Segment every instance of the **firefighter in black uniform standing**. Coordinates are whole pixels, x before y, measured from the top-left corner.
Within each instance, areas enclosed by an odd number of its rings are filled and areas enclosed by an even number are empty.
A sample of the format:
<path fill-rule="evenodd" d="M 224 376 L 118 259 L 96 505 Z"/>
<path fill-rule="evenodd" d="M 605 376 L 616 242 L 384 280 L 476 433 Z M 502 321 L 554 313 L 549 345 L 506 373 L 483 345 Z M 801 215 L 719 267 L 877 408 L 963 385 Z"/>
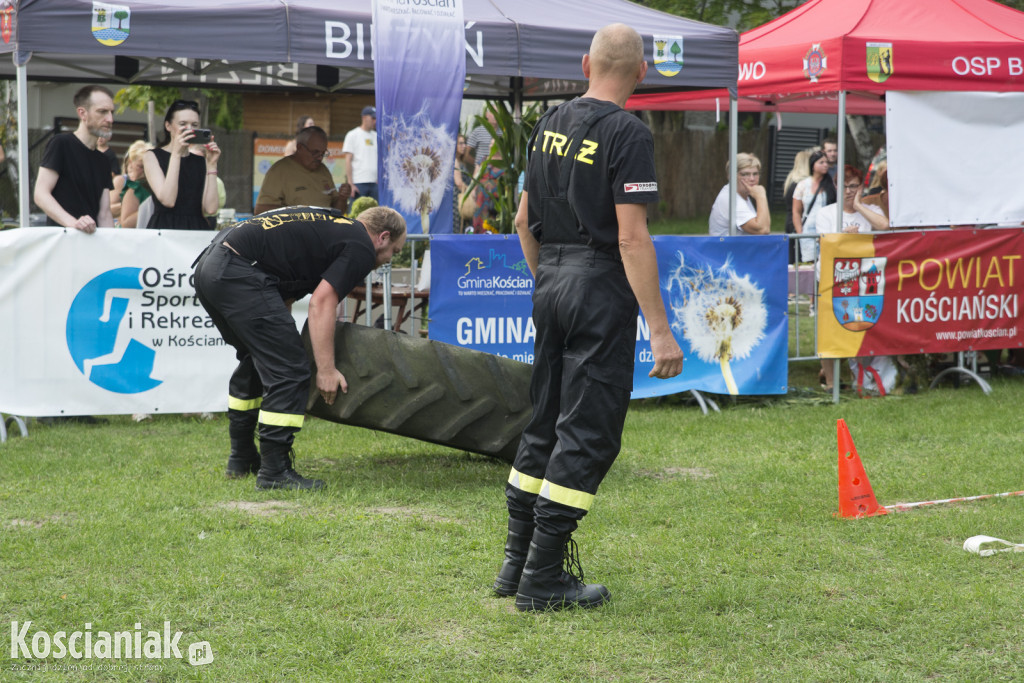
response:
<path fill-rule="evenodd" d="M 523 433 L 506 489 L 509 523 L 504 562 L 493 588 L 501 595 L 515 595 L 518 610 L 535 610 L 598 606 L 610 598 L 605 586 L 584 583 L 571 533 L 590 507 L 599 485 L 617 456 L 632 386 L 638 305 L 649 324 L 655 365 L 649 376 L 668 379 L 682 372 L 683 354 L 671 332 L 660 293 L 655 251 L 647 229 L 646 205 L 658 199 L 652 136 L 641 121 L 621 108 L 647 71 L 641 36 L 629 26 L 613 24 L 598 31 L 581 65 L 589 87 L 582 97 L 549 110 L 533 130 L 524 191 L 515 221 L 524 254 L 535 279 L 533 318 L 537 331 L 531 387 L 533 414 Z"/>
<path fill-rule="evenodd" d="M 335 365 L 334 342 L 337 303 L 375 268 L 385 264 L 406 242 L 405 220 L 393 209 L 376 207 L 361 213 L 358 221 L 345 218 L 340 211 L 310 207 L 291 207 L 264 213 L 222 231 L 197 260 L 195 284 L 199 299 L 226 341 L 236 349 L 239 363 L 229 383 L 229 429 L 231 452 L 226 470 L 229 478 L 257 474 L 257 489 L 321 489 L 323 481 L 304 478 L 292 468 L 291 448 L 295 433 L 302 427 L 309 390 L 310 364 L 290 310 L 290 303 L 310 293 L 308 324 L 316 370 L 316 385 L 325 403 L 333 404 L 339 390 L 347 392 L 348 384 Z M 259 452 L 253 441 L 258 424 Z"/>

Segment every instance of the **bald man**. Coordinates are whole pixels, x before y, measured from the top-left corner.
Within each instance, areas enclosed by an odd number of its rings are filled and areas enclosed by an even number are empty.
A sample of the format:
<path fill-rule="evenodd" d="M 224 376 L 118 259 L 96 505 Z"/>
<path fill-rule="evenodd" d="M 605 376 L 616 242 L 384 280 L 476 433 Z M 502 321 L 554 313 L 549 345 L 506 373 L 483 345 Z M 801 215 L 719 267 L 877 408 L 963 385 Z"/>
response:
<path fill-rule="evenodd" d="M 641 121 L 621 108 L 647 71 L 641 36 L 628 26 L 616 23 L 599 30 L 581 64 L 590 87 L 582 97 L 551 109 L 540 119 L 531 137 L 525 187 L 515 221 L 524 254 L 535 279 L 533 319 L 537 330 L 531 388 L 533 414 L 525 430 L 505 489 L 509 516 L 505 558 L 493 588 L 499 595 L 516 595 L 516 608 L 523 611 L 599 606 L 611 598 L 605 586 L 584 583 L 571 533 L 592 505 L 598 487 L 618 454 L 632 386 L 638 305 L 649 324 L 655 365 L 649 376 L 668 379 L 682 372 L 683 354 L 671 332 L 660 293 L 656 257 L 647 226 L 646 204 L 658 201 L 651 134 Z"/>

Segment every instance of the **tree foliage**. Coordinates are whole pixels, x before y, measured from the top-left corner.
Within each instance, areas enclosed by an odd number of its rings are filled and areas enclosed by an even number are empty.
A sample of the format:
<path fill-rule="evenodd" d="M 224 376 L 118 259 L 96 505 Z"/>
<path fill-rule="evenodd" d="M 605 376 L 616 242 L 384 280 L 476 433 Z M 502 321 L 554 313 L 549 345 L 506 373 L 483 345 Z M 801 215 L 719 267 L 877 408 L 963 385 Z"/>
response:
<path fill-rule="evenodd" d="M 665 12 L 708 23 L 732 27 L 741 32 L 762 24 L 802 4 L 803 0 L 637 0 L 638 3 Z"/>
<path fill-rule="evenodd" d="M 127 109 L 144 112 L 150 100 L 154 101 L 154 105 L 157 115 L 161 117 L 175 100 L 183 97 L 182 88 L 165 86 L 131 85 L 120 89 L 115 95 L 114 100 L 118 107 L 118 112 L 123 112 Z M 209 109 L 207 121 L 211 124 L 227 131 L 240 130 L 242 123 L 242 103 L 240 94 L 224 90 L 200 89 L 201 106 Z"/>

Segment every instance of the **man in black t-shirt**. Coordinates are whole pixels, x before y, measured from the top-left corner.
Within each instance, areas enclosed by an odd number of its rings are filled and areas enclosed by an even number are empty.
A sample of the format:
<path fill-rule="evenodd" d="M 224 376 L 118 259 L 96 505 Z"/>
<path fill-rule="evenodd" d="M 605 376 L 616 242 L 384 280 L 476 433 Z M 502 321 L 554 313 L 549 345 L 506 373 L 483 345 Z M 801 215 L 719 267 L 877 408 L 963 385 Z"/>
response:
<path fill-rule="evenodd" d="M 310 365 L 290 310 L 290 303 L 311 293 L 307 325 L 316 367 L 316 385 L 325 403 L 332 405 L 339 389 L 347 394 L 348 382 L 335 366 L 334 341 L 337 305 L 371 270 L 390 261 L 394 253 L 402 248 L 406 238 L 404 218 L 392 209 L 377 206 L 360 214 L 359 222 L 344 217 L 341 211 L 311 207 L 292 207 L 266 212 L 222 231 L 197 260 L 195 283 L 198 298 L 227 342 L 236 349 L 239 363 L 230 380 L 228 409 L 231 449 L 226 474 L 233 478 L 257 473 L 257 489 L 321 489 L 323 482 L 302 477 L 292 467 L 291 448 L 295 435 L 302 426 L 309 389 Z M 259 451 L 253 440 L 258 425 Z"/>
<path fill-rule="evenodd" d="M 520 611 L 596 606 L 610 599 L 605 586 L 583 583 L 571 534 L 590 507 L 599 485 L 618 453 L 632 385 L 638 303 L 649 325 L 655 365 L 649 376 L 668 379 L 681 373 L 683 355 L 670 329 L 660 293 L 655 251 L 647 229 L 646 204 L 658 200 L 651 133 L 638 119 L 621 109 L 647 70 L 641 36 L 626 25 L 615 24 L 599 30 L 581 64 L 589 85 L 584 96 L 549 111 L 533 131 L 525 187 L 515 222 L 526 260 L 535 278 L 533 318 L 537 332 L 531 386 L 533 414 L 524 431 L 506 488 L 509 518 L 505 560 L 493 587 L 501 595 L 514 595 Z"/>
<path fill-rule="evenodd" d="M 101 137 L 110 138 L 113 120 L 113 94 L 103 86 L 91 85 L 80 89 L 74 96 L 74 103 L 80 123 L 74 133 L 60 134 L 54 137 L 47 146 L 38 173 L 34 193 L 34 201 L 55 224 L 93 234 L 97 227 L 113 227 L 109 191 L 113 186 L 109 163 L 102 153 L 97 150 L 97 140 Z"/>

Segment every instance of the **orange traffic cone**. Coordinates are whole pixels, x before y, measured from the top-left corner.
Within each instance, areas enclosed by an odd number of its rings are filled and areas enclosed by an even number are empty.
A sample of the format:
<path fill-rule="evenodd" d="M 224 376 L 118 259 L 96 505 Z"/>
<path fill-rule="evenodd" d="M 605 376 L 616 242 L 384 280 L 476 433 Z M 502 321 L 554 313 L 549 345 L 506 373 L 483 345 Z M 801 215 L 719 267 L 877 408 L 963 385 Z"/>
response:
<path fill-rule="evenodd" d="M 836 515 L 845 518 L 859 518 L 887 514 L 887 508 L 879 506 L 844 419 L 839 419 L 837 427 L 838 447 L 838 477 L 839 511 Z"/>

